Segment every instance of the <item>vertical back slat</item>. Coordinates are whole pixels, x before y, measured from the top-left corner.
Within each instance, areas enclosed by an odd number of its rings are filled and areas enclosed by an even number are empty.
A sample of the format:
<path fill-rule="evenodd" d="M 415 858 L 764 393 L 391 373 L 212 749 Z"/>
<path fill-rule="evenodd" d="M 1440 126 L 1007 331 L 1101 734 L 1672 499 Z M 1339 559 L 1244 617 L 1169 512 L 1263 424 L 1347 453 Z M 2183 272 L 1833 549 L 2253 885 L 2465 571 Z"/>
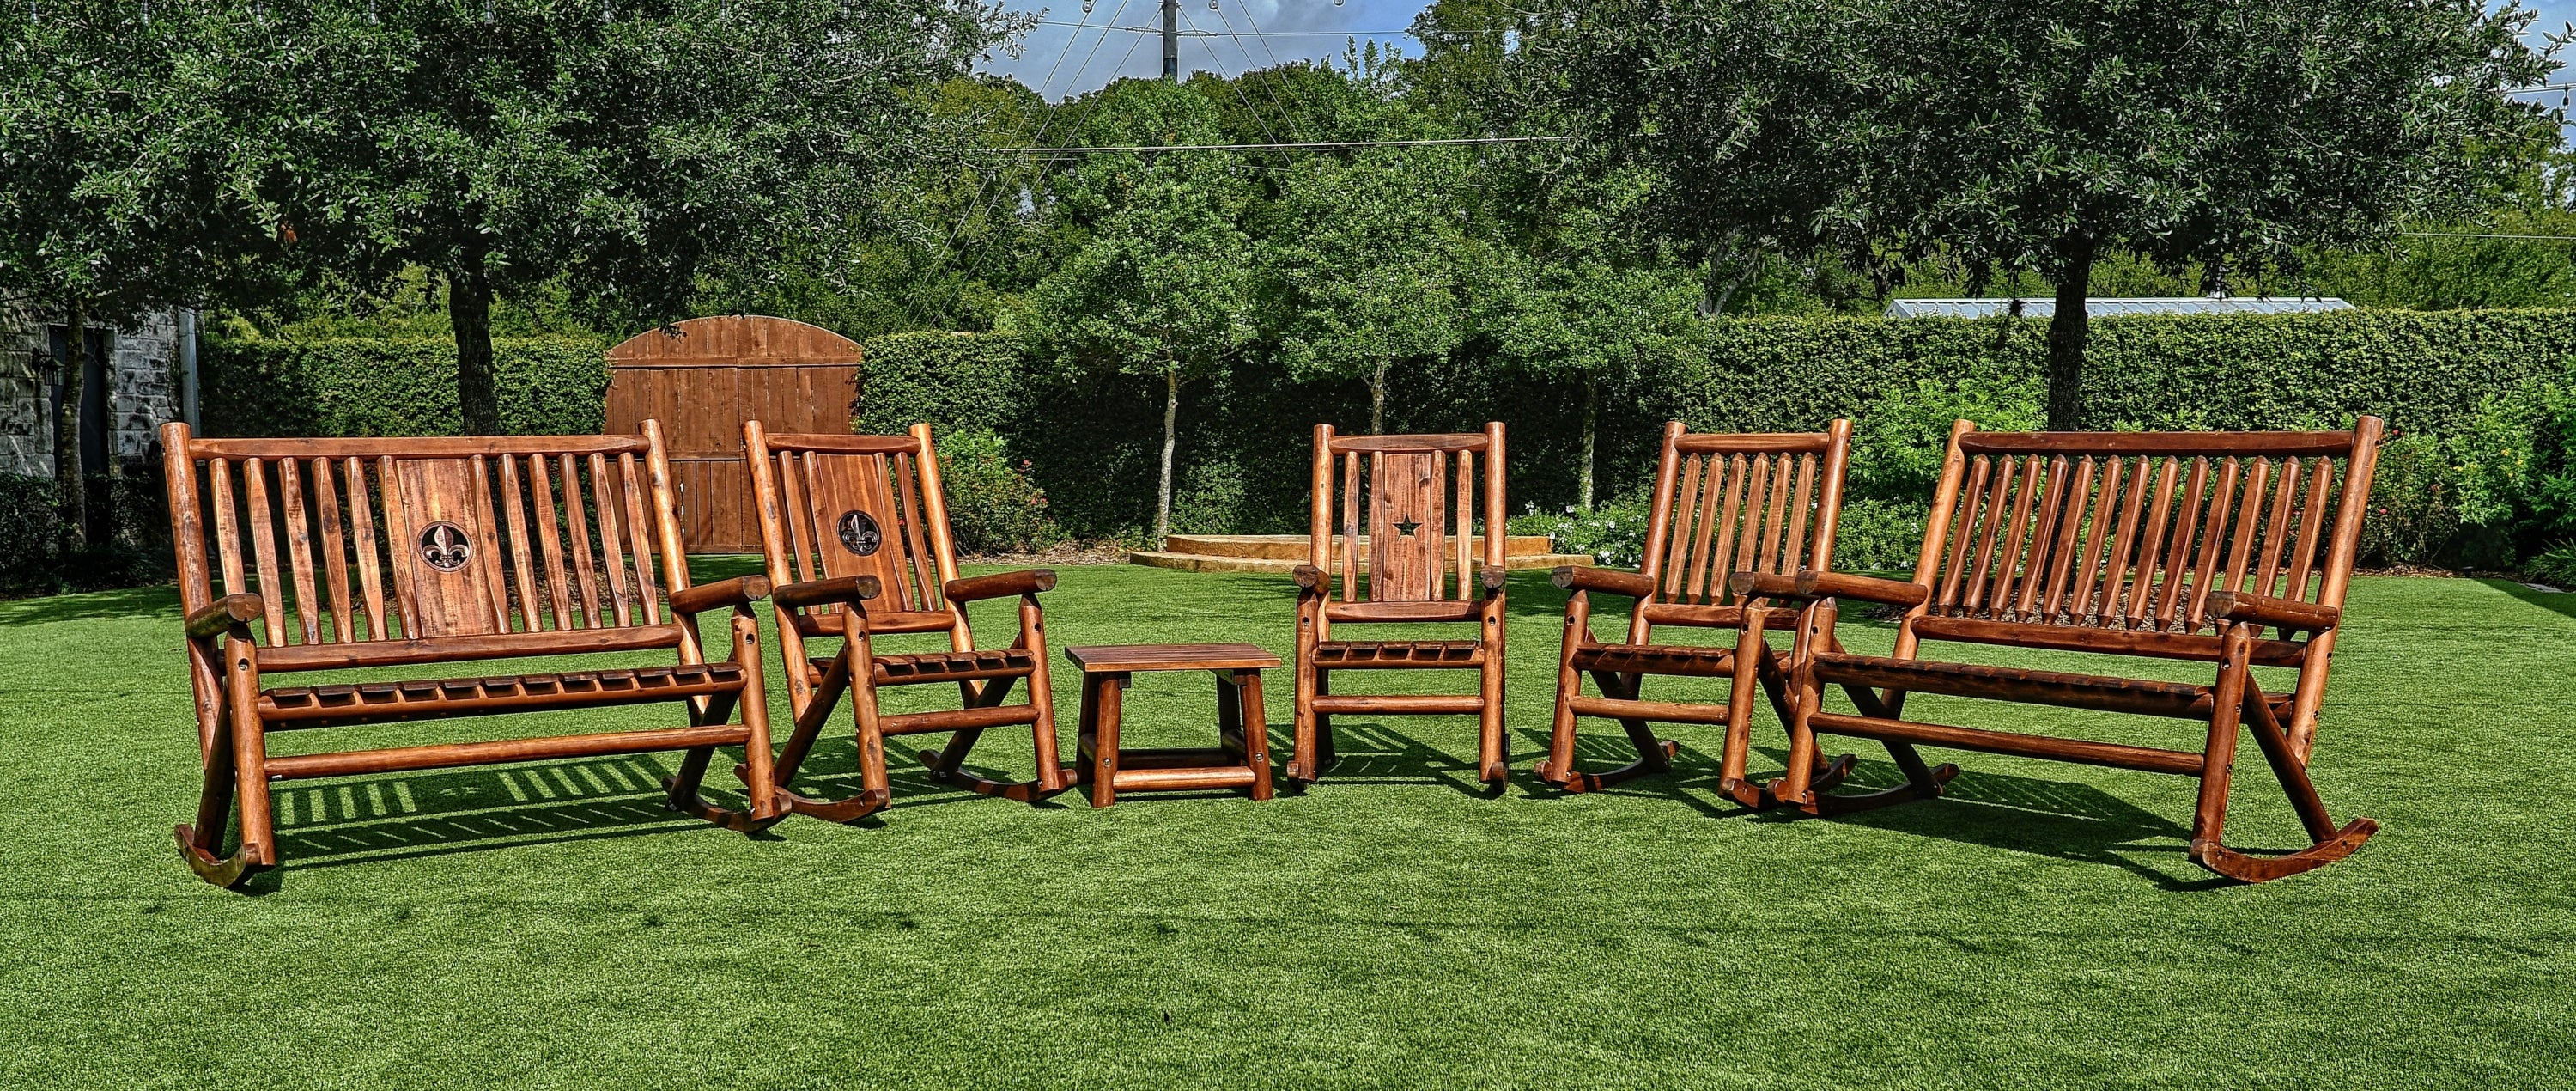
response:
<path fill-rule="evenodd" d="M 2315 462 L 2301 512 L 2299 534 L 2286 579 L 2285 597 L 2308 601 L 2308 583 L 2322 530 L 2331 515 L 2329 499 L 2334 480 L 2334 467 L 2331 459 L 2319 458 Z"/>
<path fill-rule="evenodd" d="M 2266 486 L 2274 465 L 2268 457 L 2257 457 L 2252 462 L 2238 506 L 2238 515 L 2229 537 L 2230 546 L 2226 566 L 2214 589 L 2244 591 L 2243 581 L 2249 576 L 2253 553 L 2261 528 Z"/>
<path fill-rule="evenodd" d="M 2177 459 L 2167 456 L 2158 468 L 2155 496 L 2141 540 L 2141 549 L 2135 561 L 2129 601 L 2124 617 L 2126 627 L 2137 628 L 2153 609 L 2160 582 L 2170 582 L 2170 560 L 2168 552 L 2163 549 L 2169 538 L 2167 530 L 2181 474 L 2181 465 Z M 2164 581 L 2157 579 L 2160 571 L 2167 573 Z"/>
<path fill-rule="evenodd" d="M 329 459 L 317 457 L 310 460 L 309 469 L 321 534 L 321 546 L 328 610 L 333 620 L 332 632 L 338 642 L 346 643 L 354 641 L 353 607 L 347 557 L 347 545 L 332 464 Z"/>
<path fill-rule="evenodd" d="M 499 458 L 503 486 L 504 526 L 508 538 L 523 631 L 533 633 L 542 629 L 534 558 L 530 540 L 532 536 L 517 456 L 504 454 Z"/>
<path fill-rule="evenodd" d="M 2194 561 L 2195 536 L 2200 526 L 2211 466 L 2207 457 L 2196 457 L 2191 464 L 2190 475 L 2172 529 L 2170 542 L 2166 550 L 2165 586 L 2157 601 L 2154 616 L 2158 631 L 2172 630 L 2178 620 L 2177 605 Z"/>
<path fill-rule="evenodd" d="M 219 567 L 225 596 L 247 592 L 243 550 L 237 519 L 237 498 L 230 459 L 213 458 L 208 460 L 208 474 L 212 487 L 209 499 L 213 526 L 216 532 Z"/>
<path fill-rule="evenodd" d="M 1996 549 L 2012 489 L 2016 483 L 2018 466 L 2013 458 L 2007 455 L 1998 460 L 1999 472 L 1994 475 L 1992 487 L 1981 502 L 1981 509 L 1975 522 L 1977 539 L 1970 568 L 1966 576 L 1960 607 L 1966 613 L 1973 614 L 1983 608 L 1997 556 Z"/>
<path fill-rule="evenodd" d="M 2044 483 L 2041 479 L 2043 461 L 2035 454 L 2022 458 L 2019 470 L 2019 484 L 2014 501 L 1989 600 L 1990 609 L 1999 615 L 2014 615 L 2013 594 L 2033 565 L 2023 557 L 2024 546 L 2031 536 L 2030 518 Z"/>
<path fill-rule="evenodd" d="M 1802 554 L 1811 520 L 1818 461 L 1813 453 L 1801 455 L 1797 468 L 1795 489 L 1786 530 L 1787 537 L 1781 556 L 1780 572 L 1795 572 L 1804 567 Z"/>
<path fill-rule="evenodd" d="M 1728 529 L 1734 531 L 1734 544 L 1729 554 L 1731 567 L 1750 571 L 1759 569 L 1760 560 L 1758 555 L 1761 514 L 1767 502 L 1764 492 L 1769 474 L 1769 455 L 1757 453 L 1742 469 L 1745 479 L 1745 491 L 1740 523 L 1730 523 Z"/>
<path fill-rule="evenodd" d="M 795 451 L 781 450 L 776 453 L 779 484 L 793 578 L 801 583 L 819 578 L 820 569 L 816 567 L 819 542 L 808 530 L 808 510 L 803 480 L 805 469 L 802 456 Z"/>
<path fill-rule="evenodd" d="M 295 593 L 295 614 L 302 643 L 319 643 L 321 638 L 321 603 L 316 591 L 316 564 L 313 556 L 311 526 L 299 462 L 291 457 L 276 462 L 283 503 L 289 566 Z"/>
<path fill-rule="evenodd" d="M 259 592 L 265 606 L 265 630 L 261 635 L 261 642 L 272 645 L 286 643 L 288 634 L 284 619 L 285 589 L 281 579 L 275 536 L 276 531 L 267 479 L 268 468 L 264 460 L 252 457 L 243 463 L 255 568 L 259 582 Z"/>
<path fill-rule="evenodd" d="M 1703 568 L 1694 566 L 1695 559 L 1703 564 L 1707 561 L 1705 546 L 1695 555 L 1693 551 L 1693 526 L 1699 506 L 1698 492 L 1703 462 L 1714 462 L 1699 456 L 1685 456 L 1670 533 L 1678 555 L 1667 564 L 1663 582 L 1662 597 L 1667 601 L 1679 601 L 1686 595 L 1696 598 L 1702 590 Z"/>
<path fill-rule="evenodd" d="M 2071 618 L 2087 617 L 2102 565 L 2114 540 L 2127 460 L 2115 455 L 2104 460 L 2085 542 L 2079 553 L 2077 574 L 2061 607 L 2064 614 Z"/>
<path fill-rule="evenodd" d="M 573 560 L 574 576 L 572 590 L 586 620 L 586 627 L 594 629 L 603 627 L 603 607 L 597 573 L 593 564 L 593 536 L 589 526 L 588 508 L 593 501 L 586 501 L 578 464 L 573 454 L 567 453 L 560 456 L 559 467 L 569 549 Z M 588 494 L 595 498 L 597 487 L 595 478 Z"/>
<path fill-rule="evenodd" d="M 2053 620 L 2062 614 L 2067 591 L 2087 540 L 2088 513 L 2099 507 L 2093 480 L 2098 465 L 2089 454 L 2077 461 L 2067 493 L 2058 531 L 2054 535 L 2052 556 L 2047 567 L 2048 577 L 2041 610 L 2043 616 Z"/>
<path fill-rule="evenodd" d="M 1774 459 L 1773 478 L 1769 488 L 1767 520 L 1757 557 L 1757 567 L 1760 571 L 1779 573 L 1779 547 L 1783 537 L 1783 523 L 1788 516 L 1787 503 L 1792 466 L 1789 457 L 1784 453 Z"/>
<path fill-rule="evenodd" d="M 471 500 L 476 516 L 471 531 L 477 538 L 473 562 L 482 569 L 484 587 L 488 596 L 481 605 L 497 635 L 511 632 L 507 577 L 504 572 L 490 465 L 484 456 L 476 455 L 469 458 Z"/>
<path fill-rule="evenodd" d="M 2105 558 L 2099 585 L 2088 579 L 2086 585 L 2096 587 L 2081 612 L 2084 617 L 2094 619 L 2117 614 L 2127 582 L 2126 574 L 2131 558 L 2136 551 L 2136 539 L 2154 466 L 2148 457 L 2137 457 L 2129 471 L 2125 500 L 2121 505 L 2118 523 Z"/>
<path fill-rule="evenodd" d="M 402 631 L 405 636 L 422 636 L 420 599 L 413 577 L 413 566 L 392 555 L 393 551 L 409 549 L 414 539 L 407 507 L 403 502 L 394 459 L 388 455 L 377 459 L 377 494 L 386 520 L 388 560 L 394 575 L 398 610 L 402 620 Z"/>
<path fill-rule="evenodd" d="M 632 552 L 637 598 L 645 624 L 658 625 L 663 621 L 659 600 L 659 590 L 653 570 L 654 564 L 651 523 L 647 518 L 643 490 L 640 485 L 636 457 L 630 453 L 621 453 L 618 462 L 623 487 L 629 544 Z"/>
<path fill-rule="evenodd" d="M 1424 509 L 1418 534 L 1426 539 L 1427 548 L 1420 550 L 1420 560 L 1425 569 L 1423 576 L 1427 588 L 1426 601 L 1438 601 L 1444 598 L 1443 587 L 1446 548 L 1447 507 L 1450 458 L 1447 451 L 1432 452 L 1430 467 L 1431 475 L 1424 490 Z"/>
<path fill-rule="evenodd" d="M 1942 567 L 1934 609 L 1947 613 L 1958 605 L 1961 586 L 1966 575 L 1967 556 L 1980 531 L 1975 516 L 1993 468 L 1993 460 L 1986 456 L 1976 456 L 1970 460 L 1968 481 L 1960 491 L 1958 515 L 1951 520 L 1951 539 L 1945 563 Z"/>
<path fill-rule="evenodd" d="M 2058 454 L 2047 463 L 2045 498 L 2038 516 L 2032 527 L 2032 536 L 2013 610 L 2027 620 L 2032 619 L 2039 604 L 2038 596 L 2045 586 L 2051 558 L 2057 549 L 2056 537 L 2060 527 L 2062 510 L 2070 490 L 2069 463 L 2065 456 Z"/>
<path fill-rule="evenodd" d="M 917 472 L 914 457 L 906 452 L 894 456 L 894 474 L 898 487 L 898 511 L 905 525 L 906 540 L 911 557 L 911 570 L 922 591 L 921 600 L 927 607 L 940 600 L 941 585 L 927 539 L 926 524 L 916 482 Z M 924 457 L 934 457 L 925 451 Z"/>
<path fill-rule="evenodd" d="M 1344 454 L 1343 492 L 1342 591 L 1345 603 L 1357 601 L 1358 572 L 1358 554 L 1360 550 L 1360 465 L 1358 451 Z"/>
<path fill-rule="evenodd" d="M 552 615 L 552 629 L 562 631 L 578 627 L 568 593 L 569 576 L 561 540 L 561 526 L 556 513 L 557 494 L 551 480 L 544 455 L 531 455 L 528 459 L 528 479 L 548 600 Z"/>
<path fill-rule="evenodd" d="M 1716 588 L 1730 587 L 1733 570 L 1733 545 L 1737 538 L 1736 525 L 1751 471 L 1749 461 L 1740 453 L 1724 460 L 1713 454 L 1709 458 L 1708 481 L 1704 481 L 1702 491 L 1714 497 L 1715 479 L 1723 477 L 1723 507 L 1705 503 L 1700 518 L 1702 525 L 1700 533 L 1701 549 L 1709 557 L 1703 564 Z M 1717 515 L 1713 521 L 1709 516 L 1713 511 Z"/>
<path fill-rule="evenodd" d="M 2198 552 L 2190 594 L 2184 618 L 2184 632 L 2197 632 L 2203 624 L 2206 595 L 2212 590 L 2211 582 L 2218 569 L 2219 561 L 2228 544 L 2227 527 L 2233 511 L 2237 485 L 2242 467 L 2237 457 L 2228 457 L 2221 463 L 2218 479 L 2211 493 L 2209 505 L 2200 523 Z"/>
<path fill-rule="evenodd" d="M 600 546 L 600 575 L 606 583 L 613 607 L 609 620 L 612 626 L 623 627 L 631 625 L 629 612 L 632 602 L 625 578 L 624 562 L 625 550 L 622 540 L 620 490 L 604 456 L 594 452 L 588 457 L 593 505 L 596 513 Z"/>
<path fill-rule="evenodd" d="M 2283 462 L 2278 482 L 2270 506 L 2269 519 L 2259 549 L 2254 578 L 2248 589 L 2256 593 L 2269 596 L 2275 594 L 2275 582 L 2280 570 L 2280 562 L 2287 543 L 2291 511 L 2300 479 L 2301 462 L 2297 457 L 2290 457 Z"/>
<path fill-rule="evenodd" d="M 375 533 L 375 520 L 366 464 L 352 455 L 343 461 L 343 473 L 347 484 L 350 524 L 361 589 L 365 599 L 370 639 L 383 640 L 390 636 L 381 565 L 382 559 Z"/>
<path fill-rule="evenodd" d="M 1456 564 L 1458 601 L 1471 599 L 1474 580 L 1474 475 L 1475 451 L 1465 450 L 1458 453 L 1456 487 L 1456 516 L 1458 551 Z"/>

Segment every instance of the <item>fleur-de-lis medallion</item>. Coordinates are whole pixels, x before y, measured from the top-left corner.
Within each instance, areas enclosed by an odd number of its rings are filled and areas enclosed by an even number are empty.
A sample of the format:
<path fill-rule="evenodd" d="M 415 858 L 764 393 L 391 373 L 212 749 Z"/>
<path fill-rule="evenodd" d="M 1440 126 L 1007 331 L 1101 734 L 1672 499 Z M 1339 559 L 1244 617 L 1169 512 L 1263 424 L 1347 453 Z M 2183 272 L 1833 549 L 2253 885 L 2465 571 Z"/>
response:
<path fill-rule="evenodd" d="M 452 522 L 436 521 L 423 528 L 417 542 L 422 560 L 435 570 L 443 573 L 459 571 L 468 563 L 472 555 L 470 540 L 464 529 Z"/>
<path fill-rule="evenodd" d="M 848 552 L 860 556 L 870 556 L 881 547 L 882 537 L 879 525 L 868 513 L 858 510 L 845 511 L 837 522 L 836 533 L 840 542 Z"/>

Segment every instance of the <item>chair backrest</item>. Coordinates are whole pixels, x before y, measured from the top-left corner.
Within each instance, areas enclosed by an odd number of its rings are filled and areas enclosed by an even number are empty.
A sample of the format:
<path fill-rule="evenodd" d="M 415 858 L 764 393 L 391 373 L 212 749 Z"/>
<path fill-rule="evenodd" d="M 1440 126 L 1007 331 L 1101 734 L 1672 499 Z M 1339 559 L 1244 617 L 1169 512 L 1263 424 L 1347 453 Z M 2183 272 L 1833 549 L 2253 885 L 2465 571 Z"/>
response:
<path fill-rule="evenodd" d="M 1495 421 L 1479 433 L 1361 436 L 1337 436 L 1329 423 L 1315 426 L 1309 563 L 1337 576 L 1342 602 L 1359 603 L 1364 572 L 1368 604 L 1464 602 L 1473 598 L 1478 564 L 1500 572 L 1504 566 L 1504 425 Z M 1477 460 L 1482 457 L 1482 501 L 1488 525 L 1480 547 L 1474 531 L 1477 506 Z"/>
<path fill-rule="evenodd" d="M 1852 428 L 1848 420 L 1836 420 L 1826 432 L 1765 434 L 1690 434 L 1679 421 L 1667 422 L 1640 571 L 1659 584 L 1653 604 L 1734 606 L 1729 576 L 1742 570 L 1778 574 L 1830 569 Z"/>
<path fill-rule="evenodd" d="M 2185 636 L 2212 629 L 2204 605 L 2212 590 L 2248 592 L 2341 607 L 2354 563 L 2382 422 L 2362 416 L 2351 431 L 2216 433 L 1987 433 L 1957 421 L 1936 493 L 1914 581 L 1932 593 L 1917 615 L 2038 626 L 2075 626 Z"/>
<path fill-rule="evenodd" d="M 265 648 L 278 649 L 611 629 L 666 625 L 663 594 L 689 585 L 657 422 L 647 420 L 641 436 L 287 439 L 201 439 L 176 422 L 163 430 L 179 583 L 191 612 L 221 594 L 258 593 L 267 613 L 254 628 Z M 291 664 L 313 656 L 263 653 L 264 658 Z"/>
<path fill-rule="evenodd" d="M 844 576 L 874 576 L 881 582 L 881 595 L 867 606 L 867 613 L 947 611 L 942 588 L 958 574 L 936 454 L 928 424 L 916 424 L 907 435 L 771 434 L 755 419 L 744 426 L 769 575 L 777 585 Z M 815 608 L 807 613 L 830 614 L 830 608 Z"/>

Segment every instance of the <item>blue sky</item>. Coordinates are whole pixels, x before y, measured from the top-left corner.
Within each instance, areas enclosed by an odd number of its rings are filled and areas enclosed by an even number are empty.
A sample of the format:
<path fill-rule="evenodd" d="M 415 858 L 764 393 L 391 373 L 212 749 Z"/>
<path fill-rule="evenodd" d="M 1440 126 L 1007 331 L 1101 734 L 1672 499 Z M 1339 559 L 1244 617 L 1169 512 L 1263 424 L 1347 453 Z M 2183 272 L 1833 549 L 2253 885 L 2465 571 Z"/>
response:
<path fill-rule="evenodd" d="M 1181 63 L 1184 74 L 1203 69 L 1230 75 L 1298 58 L 1338 57 L 1354 32 L 1402 32 L 1429 0 L 1274 0 L 1221 0 L 1213 12 L 1206 0 L 1181 0 Z M 1042 24 L 1022 39 L 1019 57 L 997 54 L 985 68 L 1014 76 L 1052 99 L 1095 89 L 1120 76 L 1150 77 L 1160 73 L 1159 35 Z M 1012 9 L 1037 14 L 1049 23 L 1086 23 L 1091 27 L 1160 27 L 1160 0 L 1094 0 L 1094 11 L 1085 15 L 1082 0 L 1012 0 Z M 1417 55 L 1418 44 L 1400 34 L 1374 35 Z M 1215 37 L 1189 36 L 1192 29 L 1212 33 Z M 1252 37 L 1255 28 L 1268 36 Z"/>
<path fill-rule="evenodd" d="M 1429 0 L 1283 0 L 1222 0 L 1213 12 L 1205 0 L 1181 0 L 1183 29 L 1211 32 L 1219 37 L 1184 36 L 1180 47 L 1183 72 L 1205 69 L 1230 75 L 1300 57 L 1339 57 L 1351 32 L 1403 32 Z M 996 55 L 987 70 L 1013 75 L 1053 99 L 1092 90 L 1120 76 L 1152 77 L 1160 72 L 1158 35 L 1041 24 L 1021 41 L 1020 56 Z M 1012 0 L 1011 7 L 1056 23 L 1086 23 L 1093 27 L 1159 27 L 1160 0 L 1094 0 L 1094 11 L 1084 14 L 1081 0 Z M 2534 30 L 2552 30 L 2576 19 L 2576 0 L 2545 0 L 2525 5 L 2541 13 Z M 1386 39 L 1413 55 L 1420 47 L 1413 40 L 1395 34 Z M 1256 39 L 1248 34 L 1255 28 L 1272 36 Z M 2576 72 L 2558 77 L 2557 82 L 2576 80 Z"/>

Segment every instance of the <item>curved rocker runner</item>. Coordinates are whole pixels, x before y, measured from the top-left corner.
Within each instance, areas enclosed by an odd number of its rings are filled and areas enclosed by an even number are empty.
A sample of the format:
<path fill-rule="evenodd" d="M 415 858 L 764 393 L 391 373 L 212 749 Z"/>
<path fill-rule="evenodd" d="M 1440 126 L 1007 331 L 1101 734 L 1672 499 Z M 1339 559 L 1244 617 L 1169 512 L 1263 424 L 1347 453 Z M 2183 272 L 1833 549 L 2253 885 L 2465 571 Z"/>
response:
<path fill-rule="evenodd" d="M 668 807 L 741 832 L 762 830 L 788 813 L 762 777 L 741 811 L 706 802 L 698 789 L 717 746 L 739 747 L 764 774 L 771 756 L 754 603 L 770 590 L 761 576 L 690 586 L 658 422 L 644 420 L 642 435 L 425 439 L 193 439 L 184 423 L 164 427 L 165 468 L 205 780 L 194 821 L 174 830 L 183 859 L 204 880 L 231 888 L 279 862 L 269 794 L 272 781 L 680 750 L 680 771 L 665 781 Z M 646 703 L 685 704 L 687 727 L 277 756 L 267 754 L 267 732 Z M 444 664 L 661 649 L 674 652 L 674 665 L 273 688 L 268 677 L 292 672 Z M 698 634 L 698 615 L 730 609 L 730 649 L 711 662 Z M 238 846 L 221 850 L 237 804 Z"/>

